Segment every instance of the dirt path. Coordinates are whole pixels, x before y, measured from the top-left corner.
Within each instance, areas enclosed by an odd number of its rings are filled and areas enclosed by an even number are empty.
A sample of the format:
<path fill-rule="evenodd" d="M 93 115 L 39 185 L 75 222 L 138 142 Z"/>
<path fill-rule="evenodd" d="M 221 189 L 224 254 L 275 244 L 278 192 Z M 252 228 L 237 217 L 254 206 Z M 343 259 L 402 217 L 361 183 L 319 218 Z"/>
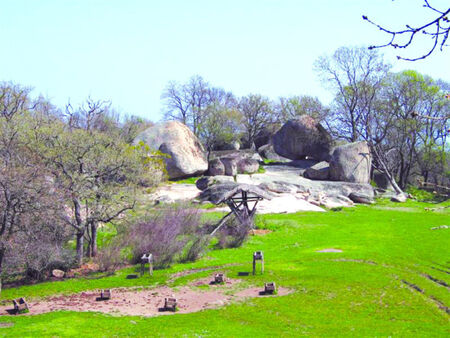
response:
<path fill-rule="evenodd" d="M 221 285 L 210 284 L 211 278 L 205 278 L 194 281 L 191 285 L 173 289 L 165 286 L 151 289 L 137 290 L 122 288 L 112 290 L 112 298 L 108 300 L 98 300 L 99 292 L 92 291 L 64 296 L 57 296 L 45 299 L 27 302 L 31 311 L 25 315 L 34 315 L 61 310 L 85 312 L 100 312 L 115 315 L 132 315 L 149 317 L 160 315 L 175 314 L 169 311 L 161 311 L 164 305 L 164 297 L 175 297 L 178 301 L 178 313 L 189 313 L 218 307 L 250 297 L 274 297 L 288 294 L 293 291 L 285 288 L 278 288 L 278 295 L 265 295 L 261 292 L 263 288 L 254 287 L 242 290 L 236 291 L 234 287 L 242 281 L 235 279 L 227 279 L 226 283 Z M 9 315 L 11 310 L 12 306 L 0 306 L 0 315 Z"/>

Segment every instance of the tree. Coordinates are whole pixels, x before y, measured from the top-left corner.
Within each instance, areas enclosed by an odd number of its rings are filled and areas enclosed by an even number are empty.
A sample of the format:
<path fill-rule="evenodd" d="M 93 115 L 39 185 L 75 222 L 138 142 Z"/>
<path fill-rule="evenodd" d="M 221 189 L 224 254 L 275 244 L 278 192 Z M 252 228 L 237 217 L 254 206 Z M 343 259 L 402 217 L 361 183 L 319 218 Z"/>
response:
<path fill-rule="evenodd" d="M 55 191 L 53 181 L 49 179 L 49 172 L 39 159 L 29 148 L 29 135 L 32 124 L 32 111 L 36 106 L 29 97 L 30 89 L 9 83 L 1 83 L 0 88 L 0 276 L 3 275 L 3 262 L 6 255 L 11 254 L 11 250 L 15 237 L 30 238 L 25 235 L 34 235 L 39 233 L 63 208 L 60 202 L 61 196 L 58 191 Z"/>
<path fill-rule="evenodd" d="M 287 98 L 280 97 L 276 108 L 280 117 L 281 121 L 285 122 L 290 119 L 303 115 L 307 115 L 313 117 L 315 120 L 320 121 L 324 120 L 328 113 L 328 109 L 322 104 L 318 98 L 306 95 L 299 96 L 295 96 Z"/>
<path fill-rule="evenodd" d="M 216 103 L 214 103 L 207 107 L 205 119 L 199 127 L 199 138 L 205 146 L 208 152 L 208 158 L 211 151 L 225 145 L 239 140 L 240 136 L 241 136 L 240 127 L 242 117 L 238 110 Z"/>
<path fill-rule="evenodd" d="M 319 58 L 315 63 L 315 68 L 324 82 L 329 85 L 335 94 L 334 105 L 330 114 L 333 124 L 329 125 L 334 135 L 340 137 L 352 142 L 357 141 L 360 137 L 360 133 L 365 130 L 364 125 L 368 123 L 371 111 L 373 110 L 377 92 L 381 88 L 383 81 L 389 71 L 389 66 L 383 62 L 382 56 L 378 52 L 359 47 L 350 48 L 348 47 L 341 47 L 335 51 L 332 57 L 324 56 Z"/>
<path fill-rule="evenodd" d="M 136 201 L 138 184 L 146 177 L 157 177 L 153 171 L 161 169 L 162 162 L 158 156 L 148 156 L 149 149 L 142 144 L 132 146 L 123 141 L 118 135 L 116 137 L 94 129 L 88 126 L 89 116 L 97 114 L 91 111 L 88 116 L 81 109 L 79 112 L 82 128 L 76 127 L 70 124 L 49 121 L 36 130 L 34 148 L 51 171 L 56 185 L 67 197 L 65 203 L 70 210 L 64 218 L 65 222 L 75 230 L 77 243 L 76 247 L 78 263 L 82 263 L 85 235 L 89 233 L 90 239 L 88 251 L 89 256 L 95 256 L 97 252 L 97 224 L 110 222 L 134 207 Z"/>
<path fill-rule="evenodd" d="M 196 75 L 190 78 L 188 82 L 184 84 L 179 84 L 175 82 L 170 82 L 160 97 L 165 100 L 166 110 L 165 119 L 179 121 L 190 127 L 194 134 L 198 136 L 199 129 L 207 115 L 207 108 L 212 104 L 220 104 L 229 107 L 233 105 L 235 101 L 232 94 L 220 88 L 211 87 L 201 76 Z"/>
<path fill-rule="evenodd" d="M 403 189 L 408 184 L 412 175 L 422 175 L 427 182 L 430 166 L 437 168 L 443 161 L 442 157 L 445 153 L 447 132 L 445 115 L 450 106 L 449 102 L 445 99 L 441 87 L 430 78 L 415 71 L 404 71 L 390 76 L 390 81 L 386 83 L 384 99 L 387 103 L 392 124 L 386 134 L 386 139 L 391 149 L 392 157 L 391 161 L 395 164 L 393 168 L 397 174 L 399 184 Z M 423 114 L 433 118 L 420 118 Z M 440 149 L 441 155 L 436 152 Z"/>
<path fill-rule="evenodd" d="M 371 149 L 374 158 L 373 162 L 387 177 L 397 193 L 404 193 L 396 182 L 395 176 L 390 169 L 387 156 L 389 153 L 380 148 L 392 126 L 393 117 L 378 98 L 389 70 L 389 66 L 384 63 L 382 57 L 376 51 L 363 48 L 353 48 L 341 47 L 334 53 L 332 58 L 324 57 L 319 58 L 315 65 L 316 69 L 325 81 L 331 84 L 336 96 L 330 117 L 334 120 L 328 124 L 333 134 L 352 142 L 363 140 L 367 141 Z"/>
<path fill-rule="evenodd" d="M 274 110 L 271 101 L 267 98 L 260 95 L 252 94 L 241 98 L 239 102 L 238 108 L 242 115 L 242 122 L 245 136 L 245 140 L 248 146 L 252 147 L 254 144 L 255 137 L 262 131 L 265 126 L 275 121 Z"/>
<path fill-rule="evenodd" d="M 372 21 L 364 14 L 363 19 L 374 25 L 384 32 L 390 35 L 391 37 L 390 41 L 383 45 L 374 46 L 370 46 L 369 49 L 381 48 L 389 46 L 402 49 L 407 48 L 412 45 L 414 40 L 417 36 L 417 34 L 423 34 L 428 36 L 434 41 L 431 46 L 430 49 L 421 56 L 412 58 L 404 58 L 400 56 L 397 56 L 398 59 L 409 61 L 415 61 L 426 58 L 434 52 L 437 46 L 442 51 L 447 41 L 450 30 L 450 19 L 449 21 L 450 7 L 446 10 L 440 10 L 432 6 L 428 0 L 424 0 L 424 4 L 423 7 L 434 12 L 435 16 L 432 20 L 424 22 L 424 23 L 416 27 L 406 24 L 406 29 L 400 30 L 393 30 L 385 28 Z M 405 42 L 398 42 L 403 36 L 407 37 Z"/>

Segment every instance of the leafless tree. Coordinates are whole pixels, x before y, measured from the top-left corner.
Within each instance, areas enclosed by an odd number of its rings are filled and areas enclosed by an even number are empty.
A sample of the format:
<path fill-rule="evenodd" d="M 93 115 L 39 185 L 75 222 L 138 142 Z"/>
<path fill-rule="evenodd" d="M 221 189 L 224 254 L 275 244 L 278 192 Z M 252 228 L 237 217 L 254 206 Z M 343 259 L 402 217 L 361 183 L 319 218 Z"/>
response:
<path fill-rule="evenodd" d="M 176 82 L 169 82 L 161 97 L 165 102 L 166 109 L 165 116 L 165 120 L 175 120 L 183 123 L 190 127 L 194 134 L 198 135 L 202 124 L 205 120 L 208 113 L 208 107 L 213 104 L 219 104 L 228 107 L 235 105 L 235 100 L 232 94 L 220 88 L 213 87 L 200 76 L 197 75 L 190 78 L 188 82 L 184 84 L 180 84 Z"/>
<path fill-rule="evenodd" d="M 253 147 L 255 138 L 264 128 L 264 127 L 270 124 L 276 120 L 272 103 L 269 99 L 260 95 L 251 94 L 240 99 L 238 108 L 242 115 L 242 122 L 246 140 L 248 147 Z"/>

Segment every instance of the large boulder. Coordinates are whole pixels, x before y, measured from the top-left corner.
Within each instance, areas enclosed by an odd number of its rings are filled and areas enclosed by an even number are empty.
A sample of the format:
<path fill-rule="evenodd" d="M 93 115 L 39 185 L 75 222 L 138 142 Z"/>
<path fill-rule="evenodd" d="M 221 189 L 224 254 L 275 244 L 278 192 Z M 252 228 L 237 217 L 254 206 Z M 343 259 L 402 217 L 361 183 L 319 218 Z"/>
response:
<path fill-rule="evenodd" d="M 316 180 L 327 180 L 329 177 L 329 163 L 325 161 L 322 161 L 306 169 L 303 175 L 306 178 Z"/>
<path fill-rule="evenodd" d="M 328 161 L 330 156 L 330 151 L 332 144 L 332 140 L 330 135 L 322 126 L 309 116 L 305 115 L 288 121 L 276 132 L 272 138 L 274 149 L 277 154 L 281 156 L 292 160 L 303 159 L 307 157 L 311 157 L 319 161 Z"/>
<path fill-rule="evenodd" d="M 228 176 L 236 176 L 237 174 L 237 168 L 238 158 L 232 157 L 222 157 L 224 158 L 220 158 L 220 160 L 223 164 L 225 169 L 225 175 Z"/>
<path fill-rule="evenodd" d="M 210 176 L 223 175 L 225 175 L 225 169 L 224 165 L 220 159 L 219 158 L 215 158 L 217 159 L 210 160 L 208 166 L 208 173 L 206 173 Z"/>
<path fill-rule="evenodd" d="M 257 160 L 249 158 L 245 158 L 240 160 L 237 162 L 237 172 L 240 174 L 251 174 L 256 173 L 259 169 L 259 163 Z"/>
<path fill-rule="evenodd" d="M 205 176 L 203 177 L 202 177 L 196 181 L 196 186 L 199 190 L 203 191 L 215 184 L 232 183 L 234 183 L 234 178 L 229 176 Z"/>
<path fill-rule="evenodd" d="M 258 149 L 263 146 L 271 143 L 271 140 L 273 136 L 280 127 L 280 125 L 278 124 L 269 124 L 262 128 L 256 135 L 254 139 L 254 144 L 256 148 L 257 149 Z"/>
<path fill-rule="evenodd" d="M 217 147 L 215 150 L 239 150 L 240 148 L 240 143 L 237 141 L 233 141 L 233 142 L 221 144 L 218 146 Z"/>
<path fill-rule="evenodd" d="M 380 188 L 386 190 L 394 190 L 394 188 L 392 186 L 392 185 L 386 175 L 386 174 L 378 170 L 374 170 L 373 175 L 373 179 L 378 188 Z"/>
<path fill-rule="evenodd" d="M 214 151 L 210 153 L 210 157 L 211 159 L 222 158 L 234 158 L 238 161 L 245 158 L 249 158 L 254 159 L 258 161 L 263 161 L 263 160 L 260 155 L 256 152 L 252 150 L 248 149 L 243 149 L 245 150 L 240 149 L 242 150 L 228 150 Z"/>
<path fill-rule="evenodd" d="M 283 157 L 277 154 L 274 149 L 272 144 L 270 143 L 269 143 L 258 148 L 258 152 L 261 157 L 272 161 L 284 163 L 285 162 L 289 162 L 292 160 Z"/>
<path fill-rule="evenodd" d="M 331 180 L 358 183 L 369 183 L 370 181 L 371 157 L 369 148 L 366 142 L 362 141 L 339 146 L 334 149 L 330 162 L 330 176 Z"/>
<path fill-rule="evenodd" d="M 356 203 L 367 204 L 371 204 L 374 202 L 373 195 L 370 194 L 370 195 L 359 192 L 353 192 L 348 195 L 349 199 Z"/>
<path fill-rule="evenodd" d="M 170 179 L 200 175 L 204 173 L 208 168 L 208 164 L 206 158 L 204 149 L 200 142 L 187 126 L 177 121 L 170 121 L 152 126 L 139 134 L 133 142 L 136 144 L 142 141 L 154 150 L 158 150 L 171 156 L 165 159 L 168 174 Z"/>

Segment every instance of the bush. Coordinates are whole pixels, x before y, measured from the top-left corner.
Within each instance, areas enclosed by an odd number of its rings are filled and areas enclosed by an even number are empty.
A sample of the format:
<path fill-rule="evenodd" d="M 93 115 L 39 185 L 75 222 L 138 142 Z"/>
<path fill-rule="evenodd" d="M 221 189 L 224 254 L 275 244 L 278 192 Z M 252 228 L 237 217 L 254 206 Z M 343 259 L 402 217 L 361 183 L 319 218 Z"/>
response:
<path fill-rule="evenodd" d="M 139 263 L 141 256 L 145 253 L 152 253 L 154 261 L 154 268 L 164 268 L 169 266 L 176 261 L 185 261 L 197 259 L 208 243 L 200 225 L 200 211 L 196 209 L 191 209 L 180 206 L 157 210 L 150 215 L 128 227 L 123 239 L 123 243 L 131 248 L 133 255 L 132 259 L 133 263 Z"/>
<path fill-rule="evenodd" d="M 445 197 L 439 195 L 429 191 L 412 186 L 409 186 L 406 190 L 406 192 L 413 196 L 416 199 L 421 202 L 439 202 L 445 200 Z"/>
<path fill-rule="evenodd" d="M 125 258 L 123 254 L 121 245 L 120 245 L 119 241 L 115 240 L 110 242 L 102 247 L 102 249 L 98 252 L 96 258 L 95 256 L 95 261 L 98 265 L 100 271 L 104 272 L 113 273 L 125 262 Z"/>
<path fill-rule="evenodd" d="M 250 218 L 243 223 L 238 220 L 233 214 L 227 219 L 225 223 L 220 229 L 217 233 L 218 243 L 215 245 L 219 248 L 235 248 L 240 247 L 244 243 L 248 236 L 249 231 L 253 228 L 253 220 Z"/>
<path fill-rule="evenodd" d="M 14 235 L 9 243 L 5 254 L 4 263 L 3 276 L 6 280 L 10 280 L 24 277 L 28 280 L 42 280 L 48 277 L 53 269 L 59 269 L 67 271 L 75 263 L 74 256 L 72 251 L 64 248 L 64 243 L 66 243 L 70 235 L 67 228 L 54 222 L 50 225 L 43 225 L 39 227 L 39 231 L 21 232 Z"/>

